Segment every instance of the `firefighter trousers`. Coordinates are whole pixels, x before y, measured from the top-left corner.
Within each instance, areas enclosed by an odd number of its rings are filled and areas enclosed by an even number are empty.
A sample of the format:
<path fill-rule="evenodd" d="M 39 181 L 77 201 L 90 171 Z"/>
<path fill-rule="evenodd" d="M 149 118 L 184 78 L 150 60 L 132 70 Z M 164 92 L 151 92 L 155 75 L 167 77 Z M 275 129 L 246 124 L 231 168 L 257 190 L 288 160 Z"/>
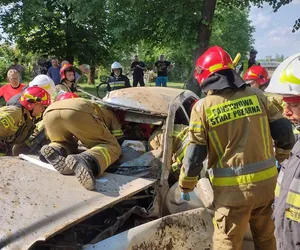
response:
<path fill-rule="evenodd" d="M 244 236 L 248 227 L 249 222 L 255 247 L 256 250 L 276 250 L 276 244 L 274 234 L 274 224 L 271 218 L 272 214 L 272 207 L 273 199 L 270 200 L 265 202 L 265 204 L 240 206 L 223 206 L 219 204 L 215 204 L 215 215 L 214 219 L 215 229 L 213 238 L 214 246 L 214 250 L 241 250 Z"/>
<path fill-rule="evenodd" d="M 117 160 L 121 154 L 121 148 L 117 140 L 110 132 L 104 123 L 98 120 L 89 113 L 68 109 L 59 109 L 47 111 L 44 117 L 45 128 L 48 136 L 51 141 L 50 145 L 56 147 L 62 147 L 66 149 L 69 155 L 75 153 L 78 147 L 77 140 L 80 140 L 84 146 L 86 146 L 89 150 L 85 151 L 96 159 L 100 168 L 99 171 L 99 175 L 109 166 Z"/>

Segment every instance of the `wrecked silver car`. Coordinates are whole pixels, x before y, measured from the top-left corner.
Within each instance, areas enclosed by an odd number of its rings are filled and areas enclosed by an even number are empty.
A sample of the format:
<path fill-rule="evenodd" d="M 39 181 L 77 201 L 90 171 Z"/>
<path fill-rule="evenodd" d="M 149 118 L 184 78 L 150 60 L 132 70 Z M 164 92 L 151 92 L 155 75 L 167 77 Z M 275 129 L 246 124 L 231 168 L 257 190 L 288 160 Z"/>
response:
<path fill-rule="evenodd" d="M 1 201 L 2 214 L 1 212 L 0 249 L 81 249 L 84 245 L 97 243 L 116 234 L 161 217 L 169 212 L 164 209 L 164 204 L 169 188 L 174 183 L 169 183 L 169 172 L 171 168 L 172 148 L 172 137 L 174 124 L 188 125 L 192 106 L 199 98 L 191 91 L 178 89 L 153 87 L 123 89 L 110 92 L 103 100 L 97 100 L 102 104 L 112 109 L 123 117 L 126 126 L 124 143 L 122 144 L 123 154 L 115 164 L 107 169 L 107 173 L 97 180 L 97 190 L 92 192 L 86 190 L 79 184 L 74 176 L 63 176 L 54 170 L 51 165 L 40 162 L 36 157 L 29 155 L 20 155 L 24 160 L 13 157 L 1 157 L 0 188 L 2 196 Z M 152 132 L 155 128 L 163 128 L 163 139 L 161 147 L 155 150 L 149 151 L 147 145 L 150 128 Z"/>

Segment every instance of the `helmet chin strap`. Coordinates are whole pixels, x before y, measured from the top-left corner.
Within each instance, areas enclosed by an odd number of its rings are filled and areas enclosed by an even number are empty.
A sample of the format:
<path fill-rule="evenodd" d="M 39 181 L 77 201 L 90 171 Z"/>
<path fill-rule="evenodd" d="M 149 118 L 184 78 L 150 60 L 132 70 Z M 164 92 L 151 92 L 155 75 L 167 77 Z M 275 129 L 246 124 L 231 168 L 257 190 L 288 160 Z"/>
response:
<path fill-rule="evenodd" d="M 296 124 L 295 123 L 295 127 L 299 132 L 300 130 L 300 122 Z"/>

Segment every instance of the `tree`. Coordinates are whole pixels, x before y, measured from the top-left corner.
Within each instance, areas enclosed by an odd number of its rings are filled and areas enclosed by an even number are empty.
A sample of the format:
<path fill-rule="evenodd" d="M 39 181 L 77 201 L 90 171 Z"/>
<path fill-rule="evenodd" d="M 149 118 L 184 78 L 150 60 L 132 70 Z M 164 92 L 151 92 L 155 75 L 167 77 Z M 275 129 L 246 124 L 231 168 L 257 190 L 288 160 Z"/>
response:
<path fill-rule="evenodd" d="M 109 56 L 109 48 L 112 40 L 108 34 L 106 24 L 105 0 L 84 1 L 80 0 L 25 0 L 21 1 L 0 1 L 1 11 L 1 24 L 4 30 L 8 35 L 8 40 L 16 42 L 21 50 L 33 52 L 48 55 L 54 55 L 62 59 L 66 58 L 70 56 L 75 56 L 79 63 L 87 63 L 93 66 L 106 60 Z"/>
<path fill-rule="evenodd" d="M 210 39 L 216 10 L 221 13 L 226 12 L 230 9 L 232 15 L 229 20 L 235 17 L 235 13 L 236 9 L 244 10 L 250 6 L 250 3 L 257 6 L 261 6 L 265 2 L 270 4 L 276 10 L 292 0 L 236 0 L 232 1 L 224 0 L 197 0 L 183 1 L 177 0 L 169 1 L 158 0 L 154 1 L 148 0 L 110 0 L 108 3 L 110 14 L 109 12 L 112 27 L 118 27 L 113 30 L 114 34 L 131 44 L 142 39 L 160 46 L 170 45 L 175 42 L 177 45 L 189 42 L 189 47 L 193 49 L 193 61 L 195 62 L 196 58 L 207 49 L 210 43 Z"/>
<path fill-rule="evenodd" d="M 109 3 L 109 13 L 110 29 L 117 40 L 121 40 L 125 47 L 137 44 L 141 41 L 151 48 L 157 47 L 163 49 L 169 49 L 173 57 L 178 57 L 179 53 L 190 66 L 190 76 L 193 71 L 193 65 L 200 54 L 211 44 L 217 44 L 224 47 L 234 54 L 238 52 L 245 54 L 249 50 L 252 40 L 252 34 L 253 29 L 248 20 L 248 12 L 245 7 L 241 9 L 222 2 L 218 3 L 216 17 L 213 21 L 213 15 L 215 11 L 215 1 L 203 1 L 195 0 L 185 1 L 177 0 L 169 1 L 158 0 L 154 1 L 144 0 L 135 1 L 129 0 L 111 0 Z M 213 39 L 210 39 L 213 32 Z"/>

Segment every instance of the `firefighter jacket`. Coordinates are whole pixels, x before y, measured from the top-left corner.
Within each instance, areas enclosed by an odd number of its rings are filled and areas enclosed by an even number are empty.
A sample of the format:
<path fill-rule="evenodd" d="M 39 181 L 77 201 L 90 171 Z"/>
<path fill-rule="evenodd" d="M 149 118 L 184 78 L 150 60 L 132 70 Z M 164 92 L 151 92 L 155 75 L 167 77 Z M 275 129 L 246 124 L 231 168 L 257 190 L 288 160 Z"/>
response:
<path fill-rule="evenodd" d="M 108 129 L 110 130 L 111 134 L 117 137 L 123 136 L 123 132 L 119 121 L 113 111 L 109 109 L 98 103 L 88 100 L 81 98 L 77 98 L 75 99 L 68 99 L 52 103 L 45 111 L 44 114 L 52 110 L 68 109 L 91 114 L 94 118 L 95 119 L 105 124 Z M 86 128 L 88 129 L 89 124 L 86 124 Z"/>
<path fill-rule="evenodd" d="M 107 84 L 107 91 L 111 91 L 119 89 L 131 87 L 130 82 L 127 76 L 123 75 L 118 76 L 120 77 L 112 76 L 111 75 L 108 79 Z"/>
<path fill-rule="evenodd" d="M 57 93 L 61 91 L 68 92 L 76 92 L 76 86 L 75 88 L 74 84 L 73 82 L 71 85 L 68 85 L 66 82 L 62 81 L 61 83 L 56 85 L 55 88 L 55 89 Z"/>
<path fill-rule="evenodd" d="M 189 136 L 189 127 L 185 125 L 177 124 L 176 125 L 175 123 L 172 137 L 173 137 L 172 158 L 172 169 L 174 172 L 178 170 L 181 167 L 183 158 L 189 141 L 188 134 Z M 149 149 L 151 150 L 155 150 L 162 146 L 163 136 L 163 130 L 161 129 L 156 129 L 153 134 L 149 137 Z"/>
<path fill-rule="evenodd" d="M 281 169 L 277 181 L 275 192 L 274 214 L 273 214 L 275 225 L 275 236 L 278 250 L 289 250 L 300 249 L 300 203 L 300 142 L 299 139 L 293 148 L 288 159 L 281 164 Z"/>
<path fill-rule="evenodd" d="M 35 126 L 35 118 L 32 117 L 28 110 L 22 107 L 14 106 L 6 106 L 0 108 L 0 143 L 6 143 L 11 145 L 15 144 L 19 144 L 26 141 L 29 137 L 33 131 Z"/>
<path fill-rule="evenodd" d="M 273 127 L 272 136 L 275 137 L 276 151 L 276 156 L 280 162 L 287 157 L 294 142 L 291 125 L 278 111 L 261 90 L 247 87 L 234 90 L 229 88 L 219 91 L 208 96 L 195 104 L 193 108 L 190 121 L 189 134 L 190 139 L 187 153 L 191 144 L 200 146 L 207 148 L 208 156 L 208 166 L 210 178 L 214 190 L 215 198 L 220 204 L 229 205 L 233 205 L 235 201 L 240 201 L 246 198 L 241 191 L 251 192 L 263 182 L 264 186 L 270 179 L 270 184 L 274 185 L 274 180 L 277 176 L 277 172 L 271 134 L 271 126 Z M 184 158 L 184 165 L 181 169 L 181 175 L 179 181 L 179 185 L 184 192 L 192 190 L 197 182 L 197 175 L 201 170 L 189 169 L 199 167 L 199 164 L 186 166 Z M 232 195 L 228 195 L 228 191 L 232 192 Z M 282 125 L 287 125 L 283 129 Z M 285 140 L 289 141 L 286 145 Z M 197 157 L 195 154 L 192 158 Z"/>
<path fill-rule="evenodd" d="M 264 92 L 265 94 L 268 98 L 271 103 L 272 101 L 272 103 L 278 110 L 282 115 L 284 111 L 284 106 L 285 104 L 282 97 L 274 94 L 271 94 Z"/>

